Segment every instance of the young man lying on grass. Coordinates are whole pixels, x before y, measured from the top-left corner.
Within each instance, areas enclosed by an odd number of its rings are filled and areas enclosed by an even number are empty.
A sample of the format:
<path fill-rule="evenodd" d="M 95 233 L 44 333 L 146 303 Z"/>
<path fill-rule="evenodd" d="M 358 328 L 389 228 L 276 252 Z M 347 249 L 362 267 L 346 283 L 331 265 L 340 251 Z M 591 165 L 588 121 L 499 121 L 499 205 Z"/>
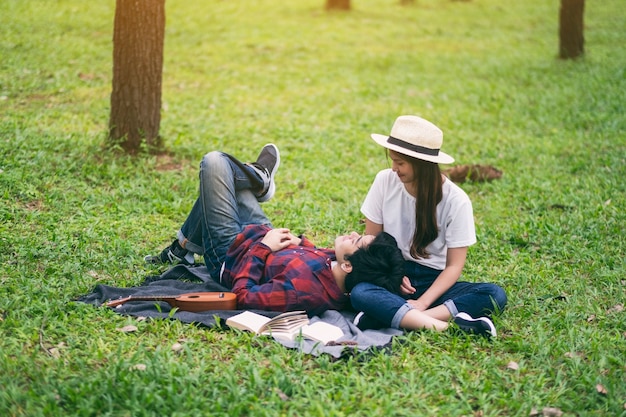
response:
<path fill-rule="evenodd" d="M 215 151 L 205 154 L 200 165 L 200 189 L 199 196 L 173 242 L 157 256 L 146 256 L 148 263 L 181 263 L 193 266 L 196 254 L 203 256 L 207 268 L 212 277 L 237 295 L 238 308 L 278 311 L 306 310 L 310 315 L 317 315 L 326 310 L 343 310 L 350 307 L 349 292 L 358 282 L 373 282 L 395 291 L 399 290 L 404 274 L 402 256 L 394 238 L 384 232 L 377 235 L 360 235 L 355 232 L 337 237 L 333 248 L 318 248 L 304 236 L 295 236 L 289 229 L 273 227 L 259 204 L 272 198 L 276 188 L 274 178 L 280 163 L 280 155 L 276 145 L 268 144 L 263 149 L 254 163 L 243 163 L 227 153 Z M 487 318 L 473 319 L 469 316 L 460 318 L 457 324 L 466 331 L 478 333 L 495 332 L 493 325 Z M 448 322 L 436 320 L 424 315 L 423 322 L 415 321 L 413 328 L 431 328 L 442 330 L 448 327 Z"/>

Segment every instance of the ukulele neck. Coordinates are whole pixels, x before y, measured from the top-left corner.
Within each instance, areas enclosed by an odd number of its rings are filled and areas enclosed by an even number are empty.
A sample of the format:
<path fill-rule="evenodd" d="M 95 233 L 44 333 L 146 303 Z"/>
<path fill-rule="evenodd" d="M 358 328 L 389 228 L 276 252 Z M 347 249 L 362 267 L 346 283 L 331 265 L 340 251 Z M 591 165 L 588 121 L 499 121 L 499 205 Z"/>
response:
<path fill-rule="evenodd" d="M 106 303 L 107 307 L 116 307 L 130 301 L 164 301 L 168 302 L 169 301 L 176 300 L 177 296 L 130 296 L 116 300 L 113 300 Z"/>

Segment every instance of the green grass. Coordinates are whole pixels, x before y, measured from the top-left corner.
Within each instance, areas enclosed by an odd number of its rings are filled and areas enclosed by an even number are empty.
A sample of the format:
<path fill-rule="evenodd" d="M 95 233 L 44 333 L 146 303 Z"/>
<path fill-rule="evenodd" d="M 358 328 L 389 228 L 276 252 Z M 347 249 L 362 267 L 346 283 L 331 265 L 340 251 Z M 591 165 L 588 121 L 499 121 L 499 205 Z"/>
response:
<path fill-rule="evenodd" d="M 558 1 L 420 0 L 403 8 L 398 1 L 354 0 L 350 13 L 325 13 L 322 0 L 201 1 L 168 0 L 161 132 L 169 153 L 131 158 L 104 150 L 111 86 L 114 1 L 42 0 L 0 0 L 0 416 L 172 416 L 231 415 L 340 416 L 523 416 L 554 406 L 569 416 L 626 416 L 626 329 L 622 307 L 626 298 L 626 181 L 626 18 L 621 0 L 587 0 L 585 12 L 585 58 L 574 62 L 558 60 Z M 494 343 L 458 335 L 415 332 L 395 340 L 392 351 L 338 361 L 304 355 L 250 335 L 201 328 L 167 320 L 143 321 L 71 301 L 99 284 L 134 286 L 156 271 L 143 265 L 142 256 L 167 244 L 184 219 L 197 193 L 197 167 L 203 153 L 217 148 L 250 160 L 269 141 L 279 144 L 283 156 L 276 197 L 264 206 L 274 223 L 307 235 L 320 245 L 329 245 L 338 233 L 362 229 L 359 207 L 376 172 L 388 166 L 383 150 L 368 137 L 371 132 L 387 133 L 398 114 L 420 114 L 445 130 L 444 149 L 462 164 L 492 164 L 505 172 L 496 182 L 462 185 L 473 200 L 479 243 L 470 249 L 465 279 L 496 282 L 506 288 L 510 306 L 495 322 L 501 335 Z M 116 330 L 129 323 L 139 331 L 129 334 Z M 170 348 L 177 342 L 184 346 L 178 354 Z"/>

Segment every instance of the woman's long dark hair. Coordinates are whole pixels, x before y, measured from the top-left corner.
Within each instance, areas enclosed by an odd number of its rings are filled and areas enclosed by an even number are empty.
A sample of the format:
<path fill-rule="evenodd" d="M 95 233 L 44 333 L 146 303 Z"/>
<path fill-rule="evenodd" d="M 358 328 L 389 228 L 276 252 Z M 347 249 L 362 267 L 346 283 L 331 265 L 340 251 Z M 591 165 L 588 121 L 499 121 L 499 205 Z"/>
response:
<path fill-rule="evenodd" d="M 437 238 L 439 232 L 436 209 L 443 196 L 442 183 L 442 176 L 440 168 L 438 164 L 407 156 L 396 152 L 399 157 L 412 165 L 414 176 L 414 183 L 416 194 L 415 214 L 416 218 L 415 230 L 413 236 L 410 249 L 411 256 L 415 258 L 427 258 L 431 255 L 426 251 L 426 247 Z"/>

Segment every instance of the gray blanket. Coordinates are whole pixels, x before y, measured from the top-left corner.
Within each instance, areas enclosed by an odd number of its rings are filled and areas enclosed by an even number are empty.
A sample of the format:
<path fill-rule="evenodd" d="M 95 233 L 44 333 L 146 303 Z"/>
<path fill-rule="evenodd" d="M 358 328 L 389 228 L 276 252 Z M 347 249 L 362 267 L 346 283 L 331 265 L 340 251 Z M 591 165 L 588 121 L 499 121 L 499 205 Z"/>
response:
<path fill-rule="evenodd" d="M 97 285 L 92 292 L 77 299 L 77 301 L 99 306 L 110 300 L 131 296 L 151 296 L 178 295 L 192 292 L 215 291 L 228 291 L 228 289 L 213 281 L 208 275 L 205 266 L 189 267 L 182 265 L 177 265 L 159 276 L 148 277 L 140 287 L 122 288 L 103 285 Z M 336 311 L 332 310 L 311 318 L 310 322 L 323 321 L 338 326 L 343 330 L 344 336 L 334 343 L 325 346 L 313 341 L 307 340 L 290 341 L 274 339 L 284 346 L 317 356 L 326 353 L 336 358 L 390 348 L 393 336 L 402 335 L 403 331 L 396 329 L 386 329 L 362 331 L 352 324 L 355 313 L 351 311 Z M 132 301 L 116 307 L 113 311 L 125 315 L 179 320 L 185 323 L 199 324 L 210 328 L 219 326 L 224 328 L 226 319 L 242 312 L 242 310 L 219 310 L 199 312 L 179 311 L 171 312 L 172 308 L 167 302 L 155 301 Z M 277 316 L 278 312 L 251 310 L 257 313 L 270 317 Z"/>

